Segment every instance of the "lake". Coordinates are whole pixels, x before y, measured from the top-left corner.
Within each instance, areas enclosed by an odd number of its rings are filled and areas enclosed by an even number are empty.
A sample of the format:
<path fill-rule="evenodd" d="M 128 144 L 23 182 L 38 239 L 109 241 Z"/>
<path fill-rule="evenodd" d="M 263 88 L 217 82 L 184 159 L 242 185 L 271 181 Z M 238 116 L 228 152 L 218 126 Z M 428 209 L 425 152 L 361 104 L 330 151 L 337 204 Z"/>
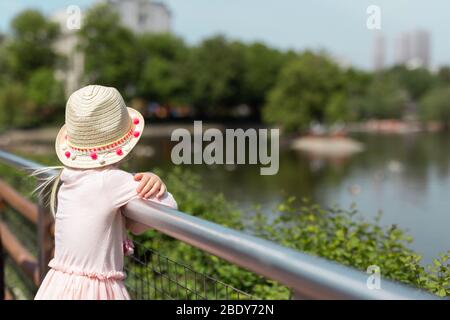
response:
<path fill-rule="evenodd" d="M 270 215 L 272 208 L 286 196 L 293 195 L 299 198 L 308 197 L 325 206 L 338 205 L 346 209 L 355 203 L 362 216 L 370 220 L 381 210 L 383 214 L 380 222 L 385 225 L 396 224 L 414 237 L 411 247 L 424 257 L 424 262 L 428 262 L 440 253 L 450 249 L 450 173 L 450 135 L 442 133 L 420 133 L 403 135 L 371 134 L 359 133 L 351 136 L 365 145 L 366 150 L 346 158 L 324 158 L 316 157 L 286 147 L 280 150 L 280 168 L 278 174 L 273 176 L 260 176 L 260 165 L 218 166 L 196 165 L 182 165 L 195 171 L 201 175 L 206 190 L 221 192 L 244 208 L 250 208 L 255 203 L 261 204 Z M 171 167 L 170 155 L 173 144 L 169 138 L 143 138 L 143 144 L 151 146 L 154 152 L 136 157 L 132 162 L 141 170 L 150 170 L 153 166 L 167 169 Z"/>

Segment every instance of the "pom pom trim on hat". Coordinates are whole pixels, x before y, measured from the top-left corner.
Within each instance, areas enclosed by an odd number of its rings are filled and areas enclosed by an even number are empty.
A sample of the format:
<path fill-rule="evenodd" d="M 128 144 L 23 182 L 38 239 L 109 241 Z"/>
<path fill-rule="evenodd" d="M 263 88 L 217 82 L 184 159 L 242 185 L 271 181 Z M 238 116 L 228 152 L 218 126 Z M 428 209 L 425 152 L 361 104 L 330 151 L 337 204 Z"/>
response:
<path fill-rule="evenodd" d="M 79 168 L 96 168 L 112 164 L 121 160 L 132 150 L 141 136 L 144 126 L 144 120 L 141 114 L 137 111 L 131 108 L 127 108 L 130 116 L 130 128 L 125 135 L 114 141 L 105 145 L 86 147 L 81 147 L 71 144 L 70 139 L 70 135 L 68 135 L 67 130 L 63 127 L 58 135 L 56 145 L 56 151 L 61 162 L 70 167 Z"/>

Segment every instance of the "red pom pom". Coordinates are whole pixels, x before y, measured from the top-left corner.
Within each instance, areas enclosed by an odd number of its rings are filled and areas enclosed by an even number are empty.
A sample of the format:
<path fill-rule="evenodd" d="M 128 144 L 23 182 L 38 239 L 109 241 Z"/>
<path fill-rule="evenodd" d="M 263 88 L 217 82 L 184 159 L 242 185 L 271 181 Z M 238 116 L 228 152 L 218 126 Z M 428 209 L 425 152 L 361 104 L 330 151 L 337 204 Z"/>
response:
<path fill-rule="evenodd" d="M 97 155 L 96 152 L 92 152 L 90 155 L 93 160 L 96 160 L 97 159 Z"/>
<path fill-rule="evenodd" d="M 123 154 L 123 152 L 121 148 L 119 148 L 116 150 L 116 154 L 119 156 L 122 156 Z"/>
<path fill-rule="evenodd" d="M 134 118 L 133 121 L 133 122 L 135 125 L 139 124 L 139 119 L 138 118 Z"/>
<path fill-rule="evenodd" d="M 71 154 L 69 151 L 66 151 L 65 154 L 66 158 L 70 158 Z"/>
<path fill-rule="evenodd" d="M 140 132 L 138 131 L 134 131 L 133 134 L 133 136 L 137 138 L 138 136 L 139 138 Z"/>

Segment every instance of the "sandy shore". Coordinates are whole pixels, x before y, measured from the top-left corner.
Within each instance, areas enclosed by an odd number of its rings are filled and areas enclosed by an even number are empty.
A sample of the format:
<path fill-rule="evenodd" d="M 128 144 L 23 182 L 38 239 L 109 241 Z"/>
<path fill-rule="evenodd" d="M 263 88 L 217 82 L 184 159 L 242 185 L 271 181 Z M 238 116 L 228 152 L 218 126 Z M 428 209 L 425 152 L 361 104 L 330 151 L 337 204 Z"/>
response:
<path fill-rule="evenodd" d="M 356 140 L 346 137 L 332 137 L 310 136 L 306 136 L 295 139 L 292 143 L 291 148 L 322 156 L 345 156 L 360 152 L 364 150 L 364 145 Z"/>

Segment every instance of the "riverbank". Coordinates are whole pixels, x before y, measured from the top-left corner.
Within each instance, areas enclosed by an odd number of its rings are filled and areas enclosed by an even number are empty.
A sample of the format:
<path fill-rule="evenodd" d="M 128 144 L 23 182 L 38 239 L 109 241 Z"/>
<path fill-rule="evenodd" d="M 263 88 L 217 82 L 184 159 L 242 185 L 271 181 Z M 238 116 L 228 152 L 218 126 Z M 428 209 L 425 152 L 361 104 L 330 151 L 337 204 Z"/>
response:
<path fill-rule="evenodd" d="M 349 132 L 381 133 L 394 134 L 406 134 L 422 132 L 438 132 L 443 130 L 445 126 L 441 123 L 436 121 L 432 122 L 424 123 L 414 120 L 383 119 L 384 120 L 370 120 L 363 122 L 350 124 L 346 126 L 346 131 Z"/>
<path fill-rule="evenodd" d="M 298 150 L 310 153 L 319 156 L 329 157 L 340 156 L 348 156 L 360 152 L 364 150 L 364 145 L 361 143 L 351 138 L 343 136 L 306 136 L 294 139 L 291 145 L 292 149 Z"/>

